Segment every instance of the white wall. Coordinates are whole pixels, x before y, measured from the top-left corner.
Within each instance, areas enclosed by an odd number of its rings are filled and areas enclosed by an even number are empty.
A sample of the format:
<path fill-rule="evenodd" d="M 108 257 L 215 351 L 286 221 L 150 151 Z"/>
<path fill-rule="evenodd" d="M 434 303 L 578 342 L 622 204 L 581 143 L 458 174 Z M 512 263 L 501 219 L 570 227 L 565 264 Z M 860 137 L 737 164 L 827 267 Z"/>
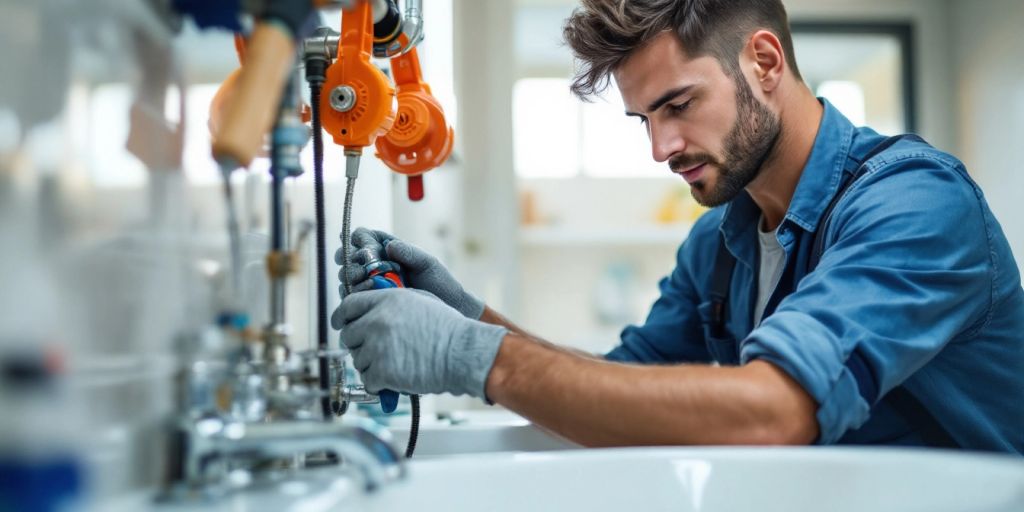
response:
<path fill-rule="evenodd" d="M 982 1 L 958 0 L 951 4 L 950 43 L 955 72 L 953 83 L 957 90 L 957 129 L 960 149 L 959 155 L 983 189 L 1012 246 L 1019 267 L 1024 266 L 1024 175 L 1021 169 L 1024 158 L 1024 51 L 1024 3 L 1019 0 L 992 0 Z"/>
<path fill-rule="evenodd" d="M 937 147 L 955 152 L 957 148 L 955 124 L 956 113 L 953 107 L 955 94 L 954 83 L 955 70 L 949 65 L 950 37 L 947 29 L 950 23 L 949 11 L 945 0 L 783 0 L 792 21 L 912 21 L 915 31 L 918 127 L 921 135 Z M 972 5 L 978 2 L 968 1 Z"/>
<path fill-rule="evenodd" d="M 519 267 L 515 235 L 518 224 L 518 211 L 513 170 L 511 104 L 513 77 L 512 28 L 513 2 L 501 1 L 455 0 L 454 4 L 456 96 L 459 102 L 459 117 L 456 150 L 461 157 L 461 218 L 464 261 L 459 273 L 464 285 L 496 308 L 514 316 L 519 305 L 517 280 Z"/>

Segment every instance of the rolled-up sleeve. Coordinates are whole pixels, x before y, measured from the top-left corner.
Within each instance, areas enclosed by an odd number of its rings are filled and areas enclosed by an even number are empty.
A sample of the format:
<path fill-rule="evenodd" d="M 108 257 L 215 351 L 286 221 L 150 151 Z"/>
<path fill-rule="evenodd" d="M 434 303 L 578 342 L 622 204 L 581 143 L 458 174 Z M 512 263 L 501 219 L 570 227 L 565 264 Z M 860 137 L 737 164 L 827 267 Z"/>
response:
<path fill-rule="evenodd" d="M 952 162 L 918 155 L 887 163 L 863 176 L 837 206 L 820 263 L 758 328 L 742 342 L 741 363 L 757 359 L 770 361 L 789 373 L 817 402 L 821 444 L 835 443 L 848 431 L 865 423 L 875 402 L 933 358 L 949 342 L 967 338 L 984 324 L 991 304 L 991 263 L 988 236 L 979 192 Z"/>
<path fill-rule="evenodd" d="M 653 305 L 643 325 L 631 325 L 622 330 L 620 345 L 604 356 L 607 360 L 622 362 L 656 363 L 709 362 L 711 358 L 704 339 L 701 321 L 698 310 L 699 298 L 695 276 L 695 267 L 708 263 L 713 251 L 707 251 L 717 240 L 717 228 L 721 221 L 721 211 L 713 211 L 706 214 L 696 223 L 687 239 L 678 249 L 676 266 L 670 275 L 659 281 L 660 296 Z"/>

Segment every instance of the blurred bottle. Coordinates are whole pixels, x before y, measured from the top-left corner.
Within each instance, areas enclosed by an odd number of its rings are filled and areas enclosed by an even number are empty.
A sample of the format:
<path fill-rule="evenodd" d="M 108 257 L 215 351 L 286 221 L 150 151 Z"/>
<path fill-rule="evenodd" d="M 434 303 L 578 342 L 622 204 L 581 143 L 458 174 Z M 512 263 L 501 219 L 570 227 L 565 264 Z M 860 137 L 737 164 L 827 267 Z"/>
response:
<path fill-rule="evenodd" d="M 0 355 L 0 409 L 4 417 L 0 425 L 0 512 L 63 512 L 85 509 L 84 464 L 67 413 L 71 408 L 60 381 L 61 364 L 58 355 L 35 349 L 25 349 Z"/>
<path fill-rule="evenodd" d="M 637 320 L 636 315 L 637 297 L 636 299 L 637 273 L 634 264 L 628 261 L 621 260 L 610 262 L 602 271 L 595 284 L 593 294 L 593 310 L 596 317 L 602 325 L 611 326 L 620 326 Z"/>

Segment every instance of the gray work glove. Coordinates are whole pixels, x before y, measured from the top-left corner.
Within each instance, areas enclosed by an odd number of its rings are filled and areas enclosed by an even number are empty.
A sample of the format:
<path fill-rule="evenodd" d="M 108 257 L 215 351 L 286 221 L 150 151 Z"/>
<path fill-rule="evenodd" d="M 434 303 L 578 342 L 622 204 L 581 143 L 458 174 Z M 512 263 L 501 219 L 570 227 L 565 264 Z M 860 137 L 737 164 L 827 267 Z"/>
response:
<path fill-rule="evenodd" d="M 503 327 L 468 319 L 433 296 L 420 290 L 393 288 L 354 293 L 345 298 L 332 317 L 332 325 L 337 329 L 343 327 L 343 342 L 351 351 L 355 367 L 360 373 L 367 391 L 377 393 L 384 388 L 410 394 L 436 394 L 440 393 L 465 394 L 484 399 L 486 382 L 501 343 L 508 331 Z"/>
<path fill-rule="evenodd" d="M 468 318 L 476 320 L 480 318 L 484 310 L 484 302 L 466 291 L 441 262 L 418 247 L 398 239 L 385 232 L 359 227 L 351 234 L 352 245 L 356 250 L 353 256 L 353 265 L 348 269 L 342 268 L 339 272 L 339 279 L 343 279 L 347 271 L 353 293 L 370 289 L 373 285 L 369 279 L 359 249 L 372 248 L 392 262 L 397 263 L 402 271 L 405 286 L 428 291 Z M 335 256 L 336 263 L 343 265 L 340 247 Z"/>

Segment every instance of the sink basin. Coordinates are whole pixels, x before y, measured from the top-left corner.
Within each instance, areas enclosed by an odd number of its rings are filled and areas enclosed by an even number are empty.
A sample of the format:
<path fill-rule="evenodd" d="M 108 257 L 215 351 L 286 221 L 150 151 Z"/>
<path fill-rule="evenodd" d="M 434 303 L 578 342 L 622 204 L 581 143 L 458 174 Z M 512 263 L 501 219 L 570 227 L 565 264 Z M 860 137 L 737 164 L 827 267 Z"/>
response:
<path fill-rule="evenodd" d="M 207 505 L 159 505 L 138 496 L 101 509 L 114 512 L 153 509 L 163 512 L 198 510 L 213 512 L 318 511 L 338 510 L 372 512 L 408 510 L 459 512 L 485 510 L 497 512 L 531 510 L 636 510 L 793 512 L 797 511 L 1014 512 L 1024 511 L 1024 461 L 1017 457 L 908 449 L 802 447 L 798 448 L 648 448 L 573 450 L 537 453 L 491 453 L 411 461 L 406 479 L 371 494 L 362 494 L 354 480 L 338 469 L 309 471 L 301 479 L 252 488 Z"/>
<path fill-rule="evenodd" d="M 805 510 L 838 512 L 855 511 L 949 512 L 960 511 L 1017 512 L 1024 510 L 1024 462 L 1020 458 L 922 450 L 805 447 L 801 448 L 644 448 L 565 451 L 561 452 L 475 455 L 413 462 L 410 466 L 410 479 L 378 493 L 353 499 L 351 509 L 371 512 L 429 508 L 434 502 L 447 511 L 596 510 L 634 510 L 791 512 Z"/>
<path fill-rule="evenodd" d="M 451 422 L 421 422 L 414 457 L 418 459 L 450 455 L 497 452 L 528 452 L 564 450 L 582 448 L 576 444 L 548 433 L 510 411 L 488 411 L 463 412 Z M 389 428 L 396 444 L 404 452 L 409 436 L 408 418 L 394 422 Z"/>

